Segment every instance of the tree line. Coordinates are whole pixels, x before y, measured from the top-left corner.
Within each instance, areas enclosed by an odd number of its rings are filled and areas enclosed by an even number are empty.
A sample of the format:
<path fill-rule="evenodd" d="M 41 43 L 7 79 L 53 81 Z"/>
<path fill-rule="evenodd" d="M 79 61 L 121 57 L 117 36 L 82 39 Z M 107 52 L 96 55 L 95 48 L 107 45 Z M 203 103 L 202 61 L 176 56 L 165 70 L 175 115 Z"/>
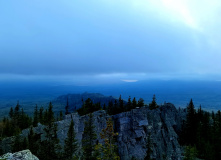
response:
<path fill-rule="evenodd" d="M 221 156 L 221 113 L 219 109 L 217 112 L 208 112 L 204 110 L 202 110 L 201 106 L 197 109 L 195 109 L 192 99 L 191 99 L 186 109 L 187 112 L 186 119 L 183 123 L 182 127 L 182 131 L 180 134 L 180 144 L 186 146 L 185 153 L 186 160 L 187 159 L 191 159 L 194 157 L 196 157 L 207 160 L 219 160 Z"/>
<path fill-rule="evenodd" d="M 132 100 L 130 96 L 129 97 L 127 101 L 124 101 L 120 95 L 118 99 L 116 99 L 113 101 L 109 101 L 108 105 L 106 107 L 106 104 L 103 104 L 103 106 L 99 103 L 93 103 L 93 101 L 89 98 L 85 101 L 82 100 L 82 107 L 77 110 L 77 111 L 79 114 L 80 115 L 85 115 L 102 109 L 106 111 L 108 113 L 106 114 L 113 115 L 118 114 L 120 113 L 129 111 L 133 109 L 138 108 L 149 105 L 144 104 L 144 100 L 145 99 L 141 98 L 137 101 L 135 97 Z M 154 94 L 153 97 L 153 99 L 149 106 L 150 109 L 155 109 L 159 107 L 156 102 L 156 98 Z M 70 113 L 68 111 L 68 108 L 70 108 L 68 105 L 68 100 L 67 102 L 66 109 L 66 113 Z"/>

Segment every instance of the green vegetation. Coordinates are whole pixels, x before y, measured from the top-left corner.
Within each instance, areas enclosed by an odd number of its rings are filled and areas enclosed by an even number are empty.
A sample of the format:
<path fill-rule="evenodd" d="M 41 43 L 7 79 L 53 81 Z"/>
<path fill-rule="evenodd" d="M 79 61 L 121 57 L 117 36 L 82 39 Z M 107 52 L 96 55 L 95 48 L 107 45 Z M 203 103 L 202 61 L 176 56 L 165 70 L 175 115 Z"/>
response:
<path fill-rule="evenodd" d="M 197 155 L 197 151 L 195 147 L 190 146 L 186 146 L 185 148 L 184 155 L 184 160 L 195 160 Z"/>
<path fill-rule="evenodd" d="M 104 141 L 104 145 L 100 144 L 99 143 L 96 147 L 96 151 L 97 150 L 99 154 L 97 158 L 99 160 L 120 160 L 120 158 L 117 153 L 117 146 L 115 145 L 115 141 L 114 136 L 115 138 L 118 134 L 119 133 L 114 133 L 113 124 L 113 123 L 110 117 L 107 122 L 106 121 L 107 127 L 105 129 L 104 128 L 100 134 L 101 137 Z"/>
<path fill-rule="evenodd" d="M 95 132 L 95 127 L 93 123 L 93 116 L 90 112 L 88 121 L 85 121 L 85 125 L 82 139 L 83 158 L 83 159 L 88 160 L 94 160 L 96 159 L 95 148 L 95 141 L 97 138 L 97 136 Z"/>
<path fill-rule="evenodd" d="M 159 107 L 156 102 L 156 98 L 154 93 L 153 98 L 152 102 L 149 104 L 149 108 L 152 109 L 150 110 L 155 109 Z"/>
<path fill-rule="evenodd" d="M 114 101 L 114 104 L 111 100 L 109 103 L 107 107 L 105 107 L 107 112 L 109 115 L 113 115 L 124 112 L 130 111 L 131 109 L 135 109 L 137 107 L 143 107 L 144 105 L 144 100 L 141 98 L 140 98 L 137 103 L 135 96 L 131 102 L 131 98 L 130 95 L 127 102 L 123 101 L 123 100 L 120 95 L 119 99 Z"/>
<path fill-rule="evenodd" d="M 70 112 L 69 113 L 70 108 L 68 100 L 68 97 L 67 99 L 67 103 L 65 107 L 65 115 L 69 114 Z"/>
<path fill-rule="evenodd" d="M 82 99 L 83 104 L 82 107 L 77 110 L 77 113 L 78 111 L 79 115 L 83 115 L 91 113 L 95 111 L 97 111 L 101 109 L 102 109 L 100 103 L 98 103 L 94 104 L 92 100 L 89 98 L 84 102 Z"/>
<path fill-rule="evenodd" d="M 152 160 L 151 156 L 152 150 L 151 136 L 150 132 L 147 137 L 146 144 L 146 150 L 147 148 L 146 153 L 146 157 L 145 155 L 144 160 Z"/>
<path fill-rule="evenodd" d="M 14 136 L 18 135 L 21 131 L 22 130 L 29 127 L 32 123 L 32 118 L 27 115 L 24 111 L 23 108 L 20 107 L 19 102 L 18 102 L 15 108 L 11 108 L 9 112 L 9 118 L 4 117 L 2 122 L 0 123 L 1 133 L 1 138 L 12 136 Z"/>
<path fill-rule="evenodd" d="M 65 140 L 64 150 L 63 157 L 64 158 L 68 160 L 73 158 L 73 157 L 77 155 L 75 155 L 78 147 L 78 143 L 76 139 L 76 134 L 74 128 L 74 123 L 72 118 L 70 125 L 67 135 L 67 138 Z"/>
<path fill-rule="evenodd" d="M 192 99 L 191 99 L 189 104 L 187 107 L 187 113 L 186 120 L 183 124 L 183 129 L 180 135 L 180 143 L 183 145 L 187 146 L 185 152 L 187 156 L 186 157 L 197 154 L 196 155 L 197 157 L 202 159 L 209 160 L 216 160 L 220 159 L 221 155 L 221 112 L 219 111 L 210 113 L 205 111 L 201 109 L 201 105 L 197 111 L 194 107 L 194 105 Z"/>

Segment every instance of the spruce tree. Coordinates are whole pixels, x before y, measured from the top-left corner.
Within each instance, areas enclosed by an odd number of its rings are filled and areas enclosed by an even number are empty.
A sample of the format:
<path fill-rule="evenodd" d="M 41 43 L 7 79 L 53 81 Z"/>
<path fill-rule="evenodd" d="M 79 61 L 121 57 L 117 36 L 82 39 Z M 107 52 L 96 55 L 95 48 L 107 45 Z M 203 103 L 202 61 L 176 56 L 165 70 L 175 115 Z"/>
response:
<path fill-rule="evenodd" d="M 114 114 L 113 113 L 113 102 L 111 101 L 109 101 L 107 109 L 107 113 L 110 115 Z"/>
<path fill-rule="evenodd" d="M 131 97 L 129 96 L 127 104 L 127 106 L 126 110 L 128 111 L 132 109 L 132 106 Z"/>
<path fill-rule="evenodd" d="M 14 115 L 14 113 L 13 108 L 12 107 L 10 108 L 9 117 L 12 119 Z"/>
<path fill-rule="evenodd" d="M 23 149 L 28 149 L 28 141 L 26 137 L 23 139 L 22 146 Z"/>
<path fill-rule="evenodd" d="M 77 150 L 78 144 L 77 145 L 76 134 L 74 128 L 74 123 L 72 118 L 67 135 L 67 138 L 65 139 L 64 152 L 64 158 L 67 160 L 72 159 L 73 157 L 73 153 L 74 155 Z"/>
<path fill-rule="evenodd" d="M 59 144 L 59 139 L 57 137 L 57 124 L 55 123 L 50 123 L 49 125 L 44 128 L 45 134 L 45 139 L 41 144 L 41 148 L 40 153 L 41 157 L 39 157 L 40 159 L 49 160 L 53 159 L 55 160 L 59 160 L 60 158 L 60 150 L 61 148 Z"/>
<path fill-rule="evenodd" d="M 117 100 L 115 99 L 112 109 L 112 115 L 113 115 L 117 114 L 121 112 L 118 104 Z"/>
<path fill-rule="evenodd" d="M 61 110 L 59 116 L 59 121 L 63 120 L 63 112 Z"/>
<path fill-rule="evenodd" d="M 191 98 L 189 105 L 187 107 L 187 113 L 185 127 L 185 143 L 189 145 L 193 145 L 192 146 L 196 143 L 196 132 L 197 126 L 196 117 L 196 113 L 192 99 Z"/>
<path fill-rule="evenodd" d="M 48 111 L 48 115 L 47 119 L 48 117 L 48 122 L 49 124 L 53 122 L 54 122 L 55 119 L 54 118 L 53 106 L 51 102 L 49 104 Z"/>
<path fill-rule="evenodd" d="M 149 132 L 147 139 L 146 144 L 147 151 L 146 149 L 146 157 L 145 155 L 144 160 L 152 160 L 151 156 L 152 150 L 152 146 L 151 148 L 152 144 L 151 146 L 151 139 L 150 138 L 151 136 Z"/>
<path fill-rule="evenodd" d="M 54 115 L 52 103 L 50 101 L 47 114 L 47 117 L 45 117 L 45 121 L 47 118 L 47 125 L 44 129 L 45 133 L 45 139 L 46 140 L 42 141 L 42 146 L 40 152 L 40 156 L 42 156 L 38 158 L 42 159 L 47 160 L 55 159 L 53 160 L 58 160 L 60 158 L 60 154 L 59 149 L 60 151 L 59 139 L 57 137 L 57 125 L 54 121 Z"/>
<path fill-rule="evenodd" d="M 33 127 L 31 127 L 29 132 L 28 137 L 29 148 L 32 153 L 36 148 L 34 147 L 34 143 L 35 139 L 34 138 L 34 134 Z"/>
<path fill-rule="evenodd" d="M 195 160 L 196 159 L 197 151 L 195 147 L 190 146 L 186 146 L 185 148 L 184 155 L 184 160 Z"/>
<path fill-rule="evenodd" d="M 104 110 L 106 111 L 107 110 L 106 105 L 104 102 L 103 109 Z"/>
<path fill-rule="evenodd" d="M 39 110 L 39 116 L 38 114 L 39 120 L 39 121 L 42 125 L 44 122 L 44 112 L 43 114 L 44 108 L 42 106 Z"/>
<path fill-rule="evenodd" d="M 126 111 L 126 108 L 125 110 L 123 99 L 121 98 L 121 94 L 119 97 L 119 113 L 122 112 Z"/>
<path fill-rule="evenodd" d="M 149 107 L 152 111 L 152 109 L 156 109 L 157 107 L 156 98 L 154 93 L 152 100 L 152 101 L 149 105 Z"/>
<path fill-rule="evenodd" d="M 15 152 L 22 150 L 22 146 L 21 143 L 22 145 L 20 137 L 18 134 L 16 137 L 15 135 L 15 139 L 14 142 L 12 146 L 12 151 Z"/>
<path fill-rule="evenodd" d="M 42 147 L 44 148 L 44 146 L 39 144 L 41 144 L 41 138 L 40 136 L 35 134 L 33 130 L 33 127 L 31 127 L 28 135 L 28 139 L 29 149 L 34 155 L 38 156 L 41 149 L 39 148 Z"/>
<path fill-rule="evenodd" d="M 94 157 L 95 147 L 95 141 L 97 137 L 96 133 L 95 132 L 95 127 L 93 123 L 93 116 L 91 112 L 89 115 L 89 117 L 88 121 L 85 122 L 84 133 L 83 131 L 82 145 L 84 157 L 82 157 L 86 160 L 90 160 L 97 159 Z"/>
<path fill-rule="evenodd" d="M 67 98 L 67 102 L 65 108 L 65 115 L 66 115 L 70 113 L 69 110 L 70 106 L 69 108 L 68 96 Z"/>
<path fill-rule="evenodd" d="M 134 110 L 137 106 L 137 102 L 135 97 L 134 96 L 132 103 L 132 107 Z"/>
<path fill-rule="evenodd" d="M 144 106 L 144 102 L 143 98 L 140 98 L 138 101 L 137 107 L 138 106 L 139 107 L 143 107 Z"/>
<path fill-rule="evenodd" d="M 19 125 L 20 112 L 20 108 L 19 101 L 18 101 L 16 106 L 14 110 L 14 113 L 13 120 L 15 124 L 15 125 Z"/>
<path fill-rule="evenodd" d="M 39 118 L 38 107 L 36 103 L 34 114 L 33 125 L 35 127 L 36 127 L 38 122 L 39 122 Z"/>

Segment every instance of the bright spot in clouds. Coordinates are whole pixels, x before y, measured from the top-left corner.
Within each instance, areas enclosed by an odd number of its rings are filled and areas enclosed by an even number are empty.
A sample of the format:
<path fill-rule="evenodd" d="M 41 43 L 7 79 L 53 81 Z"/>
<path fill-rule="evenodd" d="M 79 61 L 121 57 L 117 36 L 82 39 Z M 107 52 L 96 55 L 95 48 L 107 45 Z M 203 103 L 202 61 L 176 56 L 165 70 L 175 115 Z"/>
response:
<path fill-rule="evenodd" d="M 174 0 L 162 0 L 163 3 L 167 10 L 170 14 L 172 16 L 176 16 L 177 18 L 178 19 L 182 21 L 187 25 L 193 28 L 198 28 L 196 21 L 193 16 L 187 3 L 186 2 L 188 1 Z"/>
<path fill-rule="evenodd" d="M 121 80 L 124 82 L 137 82 L 139 80 Z"/>

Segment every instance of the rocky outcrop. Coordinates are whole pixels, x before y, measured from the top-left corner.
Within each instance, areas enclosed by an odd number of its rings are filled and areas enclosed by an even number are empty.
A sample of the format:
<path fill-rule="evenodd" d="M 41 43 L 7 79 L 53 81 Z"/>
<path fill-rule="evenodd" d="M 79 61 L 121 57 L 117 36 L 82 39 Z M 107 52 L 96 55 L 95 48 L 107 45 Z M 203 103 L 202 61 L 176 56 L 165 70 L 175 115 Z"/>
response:
<path fill-rule="evenodd" d="M 181 127 L 183 113 L 178 110 L 171 104 L 167 103 L 154 110 L 150 110 L 146 107 L 139 108 L 126 112 L 111 116 L 107 115 L 105 111 L 101 110 L 93 113 L 94 123 L 98 137 L 97 141 L 102 143 L 99 135 L 102 129 L 106 127 L 106 122 L 109 117 L 113 118 L 114 123 L 115 131 L 118 132 L 117 142 L 119 154 L 122 160 L 127 160 L 132 159 L 132 156 L 138 160 L 144 158 L 146 154 L 147 136 L 150 135 L 151 140 L 152 154 L 152 158 L 157 160 L 166 159 L 172 159 L 177 160 L 181 159 L 181 148 L 178 142 L 178 133 Z M 72 113 L 74 114 L 66 115 L 64 120 L 56 122 L 58 125 L 58 129 L 57 134 L 62 146 L 66 137 L 71 120 L 73 118 L 75 125 L 75 129 L 77 138 L 79 142 L 79 148 L 81 148 L 81 144 L 82 134 L 84 130 L 84 122 L 88 120 L 88 116 L 80 116 L 76 113 Z M 32 130 L 41 137 L 41 139 L 44 139 L 44 126 L 40 124 Z M 2 145 L 9 147 L 10 142 L 9 138 L 2 141 Z M 21 136 L 27 137 L 29 132 L 29 128 L 25 130 L 23 130 Z"/>
<path fill-rule="evenodd" d="M 119 153 L 122 159 L 126 160 L 134 157 L 137 159 L 143 159 L 146 154 L 147 137 L 149 134 L 151 139 L 152 153 L 152 159 L 173 159 L 178 160 L 181 156 L 181 150 L 180 146 L 178 142 L 178 136 L 176 132 L 175 128 L 178 129 L 181 121 L 179 114 L 175 107 L 171 104 L 166 104 L 155 110 L 150 110 L 147 108 L 134 109 L 134 110 L 116 115 L 112 116 L 115 122 L 115 127 L 117 132 L 119 133 L 117 141 L 118 143 Z"/>
<path fill-rule="evenodd" d="M 2 156 L 0 156 L 0 159 L 9 160 L 40 160 L 28 150 L 23 150 L 23 151 L 12 153 L 7 153 Z"/>

